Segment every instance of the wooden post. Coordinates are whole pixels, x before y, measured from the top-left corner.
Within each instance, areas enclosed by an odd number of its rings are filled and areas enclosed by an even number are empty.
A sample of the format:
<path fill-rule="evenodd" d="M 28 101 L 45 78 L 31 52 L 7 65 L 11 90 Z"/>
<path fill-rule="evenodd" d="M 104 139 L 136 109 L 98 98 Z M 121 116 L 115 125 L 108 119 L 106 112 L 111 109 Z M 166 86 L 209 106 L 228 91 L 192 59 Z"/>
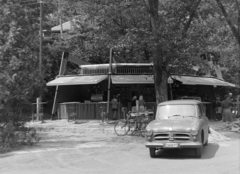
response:
<path fill-rule="evenodd" d="M 170 99 L 173 100 L 172 88 L 172 84 L 170 82 L 169 85 L 170 95 Z"/>
<path fill-rule="evenodd" d="M 42 50 L 43 34 L 43 12 L 42 5 L 43 1 L 41 0 L 40 1 L 40 42 L 39 57 L 39 71 L 40 77 L 43 76 L 42 73 Z M 42 112 L 41 111 L 41 107 L 42 93 L 42 84 L 40 87 L 40 94 L 38 99 L 37 97 L 37 101 L 40 103 L 37 103 L 38 111 Z M 41 123 L 44 123 L 43 116 L 42 114 L 41 119 Z"/>
<path fill-rule="evenodd" d="M 60 75 L 64 75 L 66 68 L 67 64 L 67 60 L 66 56 L 67 58 L 66 54 L 68 53 L 64 52 L 62 54 L 60 67 L 59 74 Z M 59 86 L 56 86 L 55 95 L 54 97 L 54 101 L 52 109 L 52 114 L 53 116 L 56 111 L 57 105 L 58 104 L 57 101 L 57 97 Z"/>
<path fill-rule="evenodd" d="M 109 117 L 110 103 L 110 93 L 111 81 L 112 67 L 112 48 L 110 48 L 110 56 L 109 60 L 110 58 L 109 62 L 109 66 L 108 79 L 108 91 L 107 106 L 107 113 L 106 114 L 108 119 Z"/>

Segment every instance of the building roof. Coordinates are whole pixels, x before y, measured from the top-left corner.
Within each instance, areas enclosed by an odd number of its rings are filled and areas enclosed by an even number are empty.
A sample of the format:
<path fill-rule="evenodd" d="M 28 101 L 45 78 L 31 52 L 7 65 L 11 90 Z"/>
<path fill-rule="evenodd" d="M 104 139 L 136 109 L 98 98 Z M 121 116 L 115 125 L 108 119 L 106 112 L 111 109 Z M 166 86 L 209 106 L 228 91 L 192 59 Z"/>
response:
<path fill-rule="evenodd" d="M 196 104 L 203 103 L 201 101 L 197 100 L 189 100 L 184 99 L 180 100 L 172 100 L 163 102 L 158 104 L 159 105 L 169 105 L 174 104 L 172 105 L 181 104 Z"/>
<path fill-rule="evenodd" d="M 69 22 L 62 23 L 63 31 L 68 31 L 72 29 L 72 21 L 67 21 Z M 60 32 L 61 28 L 61 27 L 59 24 L 58 26 L 52 27 L 51 30 L 53 32 Z"/>
<path fill-rule="evenodd" d="M 145 66 L 151 66 L 154 64 L 150 63 L 112 63 L 112 68 L 114 68 L 118 66 L 127 66 L 131 67 L 136 66 L 134 67 Z M 83 69 L 107 69 L 109 68 L 109 64 L 92 64 L 90 65 L 80 65 L 80 68 Z"/>
<path fill-rule="evenodd" d="M 171 84 L 175 82 L 179 82 L 184 85 L 205 85 L 217 87 L 217 86 L 236 87 L 238 87 L 236 85 L 217 78 L 213 77 L 193 76 L 185 75 L 171 75 L 168 79 L 168 83 Z M 154 79 L 152 74 L 137 73 L 137 74 L 132 72 L 124 73 L 118 73 L 116 70 L 111 76 L 111 80 L 113 84 L 154 84 Z M 96 75 L 94 76 L 108 75 L 108 72 L 109 64 L 92 64 L 90 65 L 80 65 L 79 67 L 83 70 L 90 70 L 90 72 L 96 70 L 101 70 L 101 73 L 93 73 L 87 74 L 84 76 L 89 75 L 87 76 Z M 113 63 L 112 65 L 113 69 L 117 67 L 128 67 L 129 69 L 133 68 L 144 67 L 149 67 L 153 65 L 152 63 Z M 71 85 L 71 83 L 65 81 L 60 85 Z M 86 82 L 82 83 L 81 84 L 87 84 L 87 80 Z M 80 83 L 78 79 L 76 83 Z M 63 78 L 65 77 L 60 77 Z"/>

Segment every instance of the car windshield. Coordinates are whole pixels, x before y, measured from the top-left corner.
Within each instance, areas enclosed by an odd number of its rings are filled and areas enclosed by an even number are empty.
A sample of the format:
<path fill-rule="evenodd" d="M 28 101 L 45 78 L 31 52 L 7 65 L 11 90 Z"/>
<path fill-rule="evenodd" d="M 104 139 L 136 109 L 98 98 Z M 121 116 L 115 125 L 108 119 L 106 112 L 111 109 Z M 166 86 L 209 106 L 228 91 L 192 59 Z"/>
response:
<path fill-rule="evenodd" d="M 187 104 L 184 104 L 180 105 L 166 105 L 158 106 L 157 110 L 156 119 L 166 119 L 179 117 L 195 117 L 196 115 L 196 110 L 195 105 Z"/>

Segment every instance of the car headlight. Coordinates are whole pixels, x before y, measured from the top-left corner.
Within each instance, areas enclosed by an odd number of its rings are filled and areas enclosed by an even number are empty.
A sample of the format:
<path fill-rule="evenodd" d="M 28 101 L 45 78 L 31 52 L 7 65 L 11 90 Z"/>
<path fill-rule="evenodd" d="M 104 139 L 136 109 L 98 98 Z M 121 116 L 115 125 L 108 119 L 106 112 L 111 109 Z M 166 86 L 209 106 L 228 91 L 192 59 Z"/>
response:
<path fill-rule="evenodd" d="M 149 129 L 147 129 L 146 132 L 146 136 L 152 136 L 153 132 L 153 130 Z"/>
<path fill-rule="evenodd" d="M 198 133 L 198 130 L 194 129 L 191 130 L 191 135 L 195 135 L 195 137 Z"/>

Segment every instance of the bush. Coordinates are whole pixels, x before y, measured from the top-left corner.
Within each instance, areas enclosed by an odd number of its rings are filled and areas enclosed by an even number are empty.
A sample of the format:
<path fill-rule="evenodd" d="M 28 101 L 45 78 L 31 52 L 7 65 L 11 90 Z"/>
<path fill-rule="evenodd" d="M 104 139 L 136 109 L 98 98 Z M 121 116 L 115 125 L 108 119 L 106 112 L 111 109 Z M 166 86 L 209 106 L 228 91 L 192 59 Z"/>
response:
<path fill-rule="evenodd" d="M 14 126 L 12 121 L 10 121 L 6 124 L 2 124 L 0 127 L 0 152 L 5 152 L 10 150 L 13 148 L 18 147 L 22 145 L 32 145 L 38 143 L 40 140 L 40 138 L 37 133 L 36 129 L 32 128 L 27 128 L 23 126 L 16 129 Z"/>

